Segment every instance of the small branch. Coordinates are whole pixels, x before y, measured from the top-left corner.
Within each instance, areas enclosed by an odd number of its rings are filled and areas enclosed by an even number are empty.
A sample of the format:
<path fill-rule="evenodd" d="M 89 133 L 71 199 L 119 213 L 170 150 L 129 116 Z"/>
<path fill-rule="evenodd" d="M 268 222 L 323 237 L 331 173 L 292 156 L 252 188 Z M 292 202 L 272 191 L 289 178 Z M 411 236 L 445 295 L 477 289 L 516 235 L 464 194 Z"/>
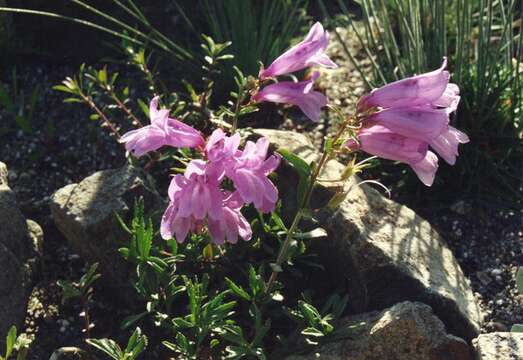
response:
<path fill-rule="evenodd" d="M 84 93 L 80 91 L 79 94 L 83 101 L 87 103 L 100 117 L 103 121 L 110 129 L 117 139 L 120 139 L 121 137 L 117 128 L 96 105 L 92 100 L 92 99 L 84 94 Z"/>
<path fill-rule="evenodd" d="M 289 229 L 285 240 L 279 252 L 276 262 L 277 267 L 281 267 L 286 258 L 288 250 L 293 239 L 294 233 L 302 217 L 303 209 L 308 206 L 315 185 L 318 180 L 318 177 L 323 167 L 328 161 L 330 158 L 330 152 L 324 150 L 319 162 L 312 175 L 310 183 L 306 193 L 301 202 L 291 225 Z M 351 121 L 354 118 L 351 116 L 344 121 L 333 138 L 333 142 L 335 142 L 340 138 Z M 266 285 L 265 294 L 270 294 L 278 275 L 278 271 L 273 270 Z"/>
<path fill-rule="evenodd" d="M 118 97 L 114 92 L 110 86 L 106 86 L 108 87 L 106 89 L 111 97 L 116 103 L 119 108 L 127 114 L 127 116 L 131 118 L 135 124 L 140 125 L 138 126 L 143 127 L 143 125 L 141 122 L 133 113 Z"/>

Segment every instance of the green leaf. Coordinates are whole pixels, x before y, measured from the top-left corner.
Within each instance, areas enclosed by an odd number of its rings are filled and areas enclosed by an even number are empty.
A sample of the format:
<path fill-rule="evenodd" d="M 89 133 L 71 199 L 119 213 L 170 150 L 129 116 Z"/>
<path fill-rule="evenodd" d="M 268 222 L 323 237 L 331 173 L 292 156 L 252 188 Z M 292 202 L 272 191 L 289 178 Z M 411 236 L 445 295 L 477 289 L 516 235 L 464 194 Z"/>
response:
<path fill-rule="evenodd" d="M 288 161 L 291 166 L 298 172 L 299 178 L 298 186 L 297 191 L 298 204 L 301 204 L 304 200 L 305 195 L 310 184 L 311 168 L 305 161 L 290 151 L 286 149 L 278 149 L 278 153 L 280 153 L 284 159 Z"/>
<path fill-rule="evenodd" d="M 15 117 L 15 122 L 20 129 L 24 132 L 29 134 L 32 133 L 32 128 L 30 123 L 26 117 L 18 115 L 18 116 Z"/>
<path fill-rule="evenodd" d="M 125 351 L 126 355 L 129 354 L 131 359 L 136 359 L 140 353 L 144 351 L 147 345 L 147 338 L 144 334 L 143 336 L 141 330 L 138 326 L 129 339 Z"/>
<path fill-rule="evenodd" d="M 90 345 L 94 347 L 103 352 L 115 360 L 121 360 L 124 355 L 121 349 L 117 343 L 113 340 L 104 338 L 105 339 L 87 339 L 86 342 Z"/>
<path fill-rule="evenodd" d="M 62 101 L 65 103 L 82 103 L 84 102 L 80 99 L 74 98 L 67 98 Z"/>
<path fill-rule="evenodd" d="M 516 282 L 518 290 L 520 294 L 523 294 L 523 267 L 519 267 L 519 268 L 516 275 Z"/>
<path fill-rule="evenodd" d="M 523 333 L 523 324 L 514 324 L 511 329 L 511 332 L 514 332 Z"/>
<path fill-rule="evenodd" d="M 313 305 L 309 304 L 304 301 L 299 301 L 298 304 L 302 314 L 307 320 L 310 325 L 316 325 L 319 321 L 321 318 L 321 316 L 318 311 Z"/>
<path fill-rule="evenodd" d="M 194 327 L 194 324 L 180 317 L 173 319 L 172 320 L 173 326 L 174 324 L 177 329 L 182 328 L 180 329 L 186 328 L 190 328 Z"/>
<path fill-rule="evenodd" d="M 95 121 L 99 120 L 100 119 L 100 115 L 96 114 L 91 114 L 89 117 L 90 120 Z"/>
<path fill-rule="evenodd" d="M 149 108 L 148 106 L 143 100 L 139 99 L 137 101 L 139 106 L 143 113 L 144 113 L 145 117 L 149 118 Z"/>
<path fill-rule="evenodd" d="M 104 84 L 107 82 L 107 72 L 106 68 L 102 68 L 104 69 L 99 70 L 97 76 L 99 81 Z"/>
<path fill-rule="evenodd" d="M 307 328 L 305 328 L 301 333 L 306 336 L 321 337 L 325 336 L 324 335 L 321 331 L 315 328 L 309 327 Z"/>
<path fill-rule="evenodd" d="M 75 91 L 74 91 L 70 88 L 64 85 L 57 85 L 52 87 L 53 90 L 60 91 L 68 93 L 75 94 Z"/>
<path fill-rule="evenodd" d="M 272 220 L 273 220 L 280 229 L 285 230 L 286 233 L 288 230 L 280 216 L 275 212 L 272 212 L 271 215 Z"/>
<path fill-rule="evenodd" d="M 14 108 L 13 103 L 5 87 L 0 84 L 0 105 L 2 105 L 9 113 L 13 113 L 14 112 Z"/>
<path fill-rule="evenodd" d="M 210 347 L 211 349 L 217 347 L 220 343 L 221 342 L 217 339 L 212 339 L 210 342 Z"/>
<path fill-rule="evenodd" d="M 16 343 L 17 330 L 15 326 L 11 326 L 8 332 L 6 339 L 6 353 L 5 358 L 8 359 L 14 349 L 15 341 Z"/>
<path fill-rule="evenodd" d="M 57 285 L 61 287 L 62 291 L 62 302 L 65 302 L 64 303 L 68 300 L 72 298 L 80 297 L 83 293 L 69 281 L 65 280 L 57 280 Z"/>
<path fill-rule="evenodd" d="M 123 320 L 120 326 L 121 329 L 124 330 L 128 328 L 135 323 L 148 314 L 148 312 L 144 312 L 137 314 L 128 316 Z"/>
<path fill-rule="evenodd" d="M 230 279 L 227 277 L 225 277 L 225 281 L 232 292 L 239 297 L 247 301 L 250 301 L 251 299 L 250 295 L 240 286 L 236 284 Z"/>
<path fill-rule="evenodd" d="M 209 243 L 204 248 L 202 254 L 204 259 L 209 260 L 211 260 L 213 257 L 214 256 L 213 245 Z"/>
<path fill-rule="evenodd" d="M 289 150 L 285 149 L 278 149 L 277 151 L 281 154 L 283 158 L 289 162 L 299 173 L 304 175 L 305 176 L 310 176 L 311 170 L 310 166 L 308 165 L 306 161 L 301 158 L 293 153 Z"/>
<path fill-rule="evenodd" d="M 300 239 L 312 239 L 317 238 L 326 237 L 328 234 L 326 230 L 322 228 L 317 228 L 315 229 L 307 232 L 301 233 L 296 233 L 293 238 Z"/>

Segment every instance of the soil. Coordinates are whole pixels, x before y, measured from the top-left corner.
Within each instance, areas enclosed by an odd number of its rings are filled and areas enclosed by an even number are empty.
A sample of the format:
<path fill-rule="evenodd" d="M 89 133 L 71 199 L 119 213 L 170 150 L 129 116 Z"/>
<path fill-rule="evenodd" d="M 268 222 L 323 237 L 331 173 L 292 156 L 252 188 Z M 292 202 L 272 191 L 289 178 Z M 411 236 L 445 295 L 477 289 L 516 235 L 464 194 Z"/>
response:
<path fill-rule="evenodd" d="M 85 272 L 85 264 L 68 246 L 66 240 L 56 229 L 50 217 L 48 201 L 51 194 L 64 185 L 79 181 L 95 171 L 121 166 L 125 161 L 124 150 L 106 130 L 100 130 L 100 124 L 89 119 L 90 111 L 81 104 L 62 104 L 63 94 L 50 89 L 65 77 L 73 74 L 76 70 L 68 67 L 40 64 L 18 66 L 18 86 L 28 94 L 37 84 L 42 89 L 31 124 L 32 133 L 25 132 L 12 126 L 12 131 L 0 136 L 0 160 L 8 165 L 10 185 L 16 193 L 24 215 L 38 222 L 43 228 L 45 236 L 42 273 L 31 297 L 24 331 L 35 338 L 28 359 L 47 359 L 54 350 L 62 346 L 82 346 L 85 336 L 83 318 L 77 315 L 82 311 L 79 303 L 62 303 L 57 280 L 64 279 L 75 281 Z M 474 204 L 456 197 L 452 202 L 439 203 L 437 210 L 418 201 L 412 201 L 408 189 L 400 188 L 394 194 L 395 199 L 410 205 L 436 227 L 447 240 L 468 278 L 488 318 L 483 331 L 505 331 L 518 322 L 523 323 L 523 295 L 519 295 L 515 287 L 515 274 L 517 267 L 523 265 L 523 206 L 513 209 L 477 208 Z M 335 104 L 350 107 L 364 90 L 363 83 L 354 69 L 339 53 L 332 56 L 341 63 L 341 70 L 334 71 L 327 82 L 321 82 L 319 86 L 335 83 L 341 85 L 327 88 L 327 92 Z M 95 337 L 120 338 L 119 321 L 126 316 L 100 292 L 96 291 L 91 311 L 95 327 L 92 331 Z M 287 119 L 281 127 L 312 134 L 315 143 L 321 146 L 323 137 L 334 125 L 325 120 L 317 125 L 300 120 L 294 122 Z M 0 118 L 4 124 L 10 121 L 9 114 L 0 111 Z"/>

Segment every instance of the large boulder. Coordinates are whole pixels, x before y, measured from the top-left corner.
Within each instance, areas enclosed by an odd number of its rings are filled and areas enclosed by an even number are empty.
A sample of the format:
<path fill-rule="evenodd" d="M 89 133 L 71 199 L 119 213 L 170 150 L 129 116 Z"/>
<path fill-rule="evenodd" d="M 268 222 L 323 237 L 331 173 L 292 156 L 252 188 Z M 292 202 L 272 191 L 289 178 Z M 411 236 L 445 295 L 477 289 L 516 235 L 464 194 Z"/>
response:
<path fill-rule="evenodd" d="M 421 303 L 403 302 L 383 311 L 366 313 L 350 317 L 342 321 L 341 328 L 346 327 L 350 335 L 346 338 L 320 347 L 310 354 L 289 356 L 286 360 L 311 360 L 315 359 L 330 360 L 398 360 L 471 360 L 471 355 L 467 343 L 463 340 L 452 335 L 448 335 L 442 322 L 434 315 L 430 307 Z"/>
<path fill-rule="evenodd" d="M 451 333 L 470 341 L 477 336 L 482 320 L 482 315 L 469 284 L 455 258 L 443 240 L 427 221 L 418 216 L 414 211 L 383 196 L 377 191 L 365 185 L 358 185 L 359 179 L 353 176 L 346 184 L 335 182 L 324 182 L 314 193 L 313 204 L 325 204 L 340 187 L 350 190 L 347 197 L 336 211 L 323 208 L 318 215 L 321 226 L 327 230 L 328 237 L 311 244 L 319 254 L 323 263 L 339 283 L 345 283 L 351 298 L 350 305 L 355 313 L 386 308 L 405 300 L 418 301 L 429 304 Z M 255 131 L 255 135 L 268 137 L 275 146 L 287 148 L 309 162 L 317 161 L 320 155 L 305 135 L 282 131 L 261 129 Z M 296 203 L 296 179 L 289 175 L 289 169 L 281 167 L 278 183 L 283 199 L 283 205 Z M 339 179 L 344 166 L 336 160 L 330 160 L 321 175 L 321 179 L 334 180 Z"/>
<path fill-rule="evenodd" d="M 153 184 L 152 180 L 139 169 L 128 164 L 120 169 L 98 171 L 77 184 L 70 184 L 60 189 L 53 194 L 50 201 L 51 214 L 58 229 L 63 233 L 73 250 L 90 263 L 99 262 L 99 270 L 102 275 L 101 281 L 117 294 L 125 296 L 129 287 L 129 278 L 130 268 L 118 252 L 119 247 L 129 244 L 129 235 L 125 233 L 117 219 L 117 213 L 126 223 L 132 215 L 134 204 L 139 197 L 143 197 L 146 209 L 149 214 L 160 207 L 162 202 Z"/>
<path fill-rule="evenodd" d="M 38 258 L 36 248 L 42 246 L 37 243 L 42 241 L 43 234 L 40 227 L 35 222 L 26 220 L 20 210 L 14 193 L 8 186 L 6 165 L 0 162 L 0 218 L 2 222 L 0 230 L 0 348 L 3 348 L 3 343 L 8 330 L 11 325 L 21 326 L 25 317 L 28 299 L 31 292 Z"/>
<path fill-rule="evenodd" d="M 505 332 L 494 332 L 496 333 L 482 334 L 476 339 L 473 340 L 473 344 L 476 354 L 476 360 L 518 360 L 523 359 L 523 333 L 511 332 L 513 333 Z"/>

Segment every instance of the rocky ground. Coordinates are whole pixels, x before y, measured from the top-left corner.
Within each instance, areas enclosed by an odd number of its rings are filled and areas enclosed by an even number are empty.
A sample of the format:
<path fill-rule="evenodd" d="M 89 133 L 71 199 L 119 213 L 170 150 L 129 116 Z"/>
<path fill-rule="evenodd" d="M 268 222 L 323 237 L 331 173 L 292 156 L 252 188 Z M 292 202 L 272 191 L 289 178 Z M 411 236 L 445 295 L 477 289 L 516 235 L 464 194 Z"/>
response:
<path fill-rule="evenodd" d="M 85 263 L 69 249 L 63 236 L 57 231 L 49 217 L 48 199 L 54 191 L 69 183 L 77 182 L 97 170 L 120 166 L 125 162 L 123 150 L 106 131 L 99 129 L 99 124 L 88 119 L 90 112 L 82 105 L 62 103 L 63 95 L 49 89 L 74 72 L 72 68 L 39 64 L 19 67 L 19 86 L 29 92 L 38 84 L 42 89 L 31 126 L 33 131 L 28 133 L 16 128 L 1 136 L 0 159 L 9 167 L 9 183 L 16 193 L 25 215 L 41 224 L 45 233 L 43 271 L 31 298 L 25 330 L 36 337 L 31 358 L 44 359 L 52 350 L 61 346 L 77 344 L 81 341 L 83 322 L 77 315 L 80 311 L 78 304 L 62 304 L 56 280 L 61 279 L 77 280 L 85 270 Z M 523 296 L 517 293 L 514 280 L 517 266 L 523 266 L 523 208 L 515 209 L 477 208 L 471 202 L 457 200 L 441 205 L 435 210 L 425 205 L 418 205 L 415 210 L 437 227 L 455 254 L 471 284 L 487 317 L 483 331 L 506 331 L 515 323 L 523 323 Z M 327 93 L 337 105 L 351 106 L 363 90 L 363 82 L 351 65 L 344 60 L 339 48 L 337 48 L 341 69 L 331 73 L 321 85 L 339 84 L 328 88 Z M 97 336 L 109 336 L 111 328 L 117 329 L 117 324 L 111 323 L 114 306 L 101 294 L 95 296 L 94 319 L 97 324 Z M 325 121 L 316 127 L 304 122 L 294 123 L 287 121 L 282 127 L 310 133 L 318 146 L 334 124 Z M 394 197 L 409 204 L 407 193 L 400 193 Z M 8 114 L 0 112 L 3 125 L 8 121 Z"/>

